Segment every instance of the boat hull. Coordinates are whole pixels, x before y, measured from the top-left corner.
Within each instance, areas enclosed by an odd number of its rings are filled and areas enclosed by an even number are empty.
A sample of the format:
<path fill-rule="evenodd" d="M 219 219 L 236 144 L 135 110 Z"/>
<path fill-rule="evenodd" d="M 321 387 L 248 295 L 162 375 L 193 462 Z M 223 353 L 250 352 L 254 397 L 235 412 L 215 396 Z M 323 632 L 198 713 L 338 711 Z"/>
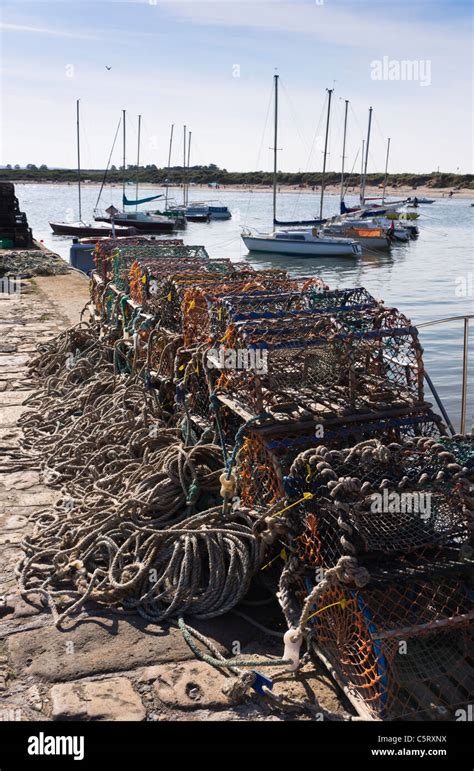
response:
<path fill-rule="evenodd" d="M 333 237 L 337 237 L 342 238 L 346 237 L 357 242 L 365 249 L 373 249 L 382 250 L 389 249 L 391 245 L 391 239 L 387 236 L 360 236 L 351 234 L 346 236 L 342 233 L 338 233 L 327 231 L 326 235 Z"/>
<path fill-rule="evenodd" d="M 321 238 L 321 243 L 313 242 L 295 242 L 290 240 L 276 239 L 265 239 L 252 236 L 242 236 L 245 245 L 249 251 L 256 251 L 270 253 L 275 253 L 299 256 L 319 256 L 323 257 L 332 256 L 340 256 L 355 257 L 360 255 L 361 251 L 359 246 L 351 243 L 345 244 L 336 241 L 332 243 Z"/>
<path fill-rule="evenodd" d="M 174 221 L 166 219 L 166 221 L 152 221 L 148 222 L 139 220 L 133 220 L 133 226 L 130 221 L 122 220 L 119 218 L 115 218 L 115 223 L 118 225 L 129 227 L 128 226 L 132 227 L 138 231 L 148 233 L 171 233 L 174 229 Z M 129 226 L 128 222 L 130 222 Z"/>
<path fill-rule="evenodd" d="M 231 212 L 221 213 L 210 212 L 209 216 L 210 220 L 228 220 L 232 218 Z"/>
<path fill-rule="evenodd" d="M 208 214 L 198 214 L 190 215 L 186 214 L 186 220 L 190 222 L 203 223 L 207 223 L 211 220 Z"/>
<path fill-rule="evenodd" d="M 102 237 L 112 235 L 112 227 L 93 225 L 83 225 L 76 223 L 49 223 L 54 234 L 59 235 L 77 236 L 80 237 L 95 236 Z M 135 227 L 122 227 L 115 226 L 115 235 L 130 236 L 137 234 Z"/>

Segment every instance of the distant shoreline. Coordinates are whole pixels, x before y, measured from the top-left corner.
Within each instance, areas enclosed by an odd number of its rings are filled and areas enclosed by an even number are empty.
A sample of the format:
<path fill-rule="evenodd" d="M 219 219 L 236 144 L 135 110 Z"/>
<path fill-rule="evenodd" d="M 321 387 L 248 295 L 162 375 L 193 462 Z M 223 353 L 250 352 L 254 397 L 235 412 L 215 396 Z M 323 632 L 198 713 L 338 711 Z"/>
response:
<path fill-rule="evenodd" d="M 401 187 L 395 187 L 387 186 L 385 196 L 391 198 L 424 197 L 436 199 L 450 198 L 448 194 L 452 193 L 452 198 L 474 198 L 474 189 L 466 187 L 455 190 L 451 187 L 435 188 L 428 186 L 419 186 L 415 188 L 407 186 Z M 273 190 L 271 185 L 263 184 L 221 184 L 218 188 L 210 187 L 204 183 L 189 186 L 190 192 L 195 191 L 206 193 L 205 198 L 227 192 L 269 193 Z M 314 190 L 310 187 L 299 187 L 294 185 L 282 184 L 278 186 L 278 191 L 282 193 L 303 194 L 310 194 L 316 197 L 320 196 L 320 186 L 315 186 Z M 25 185 L 42 184 L 50 186 L 69 186 L 74 187 L 75 183 L 71 181 L 56 181 L 30 180 L 14 180 L 15 185 Z M 366 198 L 381 196 L 381 190 L 379 186 L 373 186 L 367 185 L 366 190 Z M 164 190 L 166 186 L 162 184 L 147 182 L 140 182 L 140 188 L 159 189 Z M 325 185 L 325 194 L 340 194 L 340 185 Z M 93 181 L 82 181 L 82 185 L 86 187 L 98 187 L 100 183 Z M 349 187 L 345 195 L 358 195 L 359 187 Z M 169 191 L 172 197 L 174 192 L 182 189 L 181 185 L 169 185 Z M 122 187 L 121 183 L 115 182 L 106 184 L 108 188 L 118 189 Z M 127 189 L 131 189 L 132 185 L 127 185 Z"/>

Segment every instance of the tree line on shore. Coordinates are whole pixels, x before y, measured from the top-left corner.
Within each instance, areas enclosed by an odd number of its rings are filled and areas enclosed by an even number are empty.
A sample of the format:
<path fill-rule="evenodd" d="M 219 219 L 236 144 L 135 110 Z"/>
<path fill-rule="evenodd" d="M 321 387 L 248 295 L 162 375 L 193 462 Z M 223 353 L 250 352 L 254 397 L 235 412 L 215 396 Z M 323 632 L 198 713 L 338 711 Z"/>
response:
<path fill-rule="evenodd" d="M 179 185 L 185 181 L 191 184 L 241 185 L 246 186 L 271 185 L 273 180 L 272 172 L 264 171 L 240 172 L 230 172 L 225 169 L 221 169 L 214 164 L 206 166 L 193 166 L 188 169 L 178 166 L 167 169 L 151 165 L 138 167 L 129 164 L 126 175 L 127 181 L 143 183 Z M 439 172 L 421 174 L 405 173 L 388 175 L 387 184 L 391 187 L 408 187 L 414 189 L 418 187 L 465 189 L 474 189 L 474 175 Z M 16 182 L 23 181 L 46 182 L 76 182 L 78 177 L 76 169 L 50 169 L 45 165 L 28 164 L 25 168 L 9 165 L 0 170 L 0 180 Z M 278 184 L 306 187 L 320 186 L 322 179 L 322 172 L 290 172 L 278 171 Z M 83 169 L 81 173 L 81 180 L 100 184 L 104 177 L 104 170 Z M 107 173 L 107 182 L 121 184 L 124 176 L 123 169 L 112 166 Z M 383 186 L 384 173 L 367 174 L 367 184 L 373 186 Z M 326 185 L 340 185 L 340 172 L 326 172 Z M 359 186 L 360 174 L 348 174 L 345 178 L 345 186 L 354 187 Z"/>

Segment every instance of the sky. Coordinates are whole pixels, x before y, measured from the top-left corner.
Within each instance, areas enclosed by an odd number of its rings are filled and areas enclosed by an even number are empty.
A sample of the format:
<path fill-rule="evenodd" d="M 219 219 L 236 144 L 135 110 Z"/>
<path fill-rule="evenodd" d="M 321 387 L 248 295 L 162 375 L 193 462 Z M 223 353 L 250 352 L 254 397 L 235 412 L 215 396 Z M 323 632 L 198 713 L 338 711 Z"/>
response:
<path fill-rule="evenodd" d="M 361 142 L 367 133 L 368 109 L 373 107 L 368 171 L 384 171 L 387 137 L 391 139 L 389 170 L 393 172 L 472 172 L 473 89 L 472 84 L 472 3 L 468 0 L 281 0 L 55 0 L 3 0 L 0 24 L 2 78 L 0 86 L 0 164 L 46 164 L 51 167 L 76 167 L 76 100 L 80 99 L 82 168 L 104 168 L 122 110 L 126 110 L 127 164 L 137 161 L 137 115 L 142 114 L 141 164 L 167 164 L 170 127 L 174 124 L 172 166 L 183 162 L 183 124 L 192 132 L 191 164 L 215 164 L 230 171 L 271 170 L 273 138 L 273 75 L 279 73 L 279 106 L 278 167 L 286 171 L 321 171 L 328 99 L 327 89 L 332 89 L 327 169 L 340 170 L 345 100 L 349 100 L 345 166 L 360 171 Z M 122 136 L 120 131 L 111 163 L 121 164 Z"/>

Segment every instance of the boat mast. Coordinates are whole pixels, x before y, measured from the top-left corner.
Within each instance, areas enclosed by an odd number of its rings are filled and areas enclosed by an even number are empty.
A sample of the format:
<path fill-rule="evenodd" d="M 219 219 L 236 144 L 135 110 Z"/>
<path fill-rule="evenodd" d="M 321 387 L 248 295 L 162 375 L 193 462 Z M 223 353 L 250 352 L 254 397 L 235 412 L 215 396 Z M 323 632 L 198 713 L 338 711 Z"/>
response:
<path fill-rule="evenodd" d="M 183 205 L 186 206 L 186 125 L 182 128 L 184 129 L 183 141 Z"/>
<path fill-rule="evenodd" d="M 365 140 L 362 140 L 362 144 L 361 163 L 360 186 L 360 199 L 361 201 L 362 193 L 363 176 L 364 162 L 364 158 Z"/>
<path fill-rule="evenodd" d="M 370 139 L 371 126 L 372 114 L 372 107 L 370 107 L 369 112 L 368 131 L 365 152 L 365 162 L 364 167 L 363 180 L 361 190 L 361 203 L 364 204 L 366 183 L 367 170 L 369 149 Z"/>
<path fill-rule="evenodd" d="M 139 184 L 138 179 L 140 159 L 140 146 L 141 124 L 141 115 L 138 115 L 138 135 L 137 158 L 137 165 L 136 188 L 136 201 L 138 201 L 138 188 Z M 138 206 L 138 202 L 135 207 L 137 212 Z"/>
<path fill-rule="evenodd" d="M 274 145 L 273 149 L 274 153 L 273 186 L 273 224 L 276 224 L 276 208 L 277 186 L 277 154 L 278 150 L 277 146 L 278 134 L 278 87 L 279 75 L 275 73 L 274 78 Z"/>
<path fill-rule="evenodd" d="M 172 146 L 173 138 L 174 124 L 172 124 L 171 127 L 169 147 L 168 161 L 167 182 L 166 186 L 165 207 L 165 211 L 167 211 L 168 203 L 168 197 L 169 177 L 170 173 L 171 161 Z"/>
<path fill-rule="evenodd" d="M 344 196 L 344 172 L 345 154 L 346 142 L 347 120 L 348 108 L 349 100 L 345 100 L 344 128 L 343 139 L 342 159 L 341 178 L 341 182 L 340 203 L 342 204 Z"/>
<path fill-rule="evenodd" d="M 123 192 L 122 201 L 122 206 L 124 207 L 125 192 L 126 174 L 126 111 L 124 108 L 123 113 L 123 175 L 122 194 Z"/>
<path fill-rule="evenodd" d="M 334 89 L 327 89 L 328 95 L 328 105 L 326 126 L 324 154 L 321 187 L 320 212 L 320 219 L 322 219 L 323 213 L 324 186 L 326 167 L 327 150 L 329 129 L 331 101 L 332 95 Z"/>
<path fill-rule="evenodd" d="M 390 138 L 388 138 L 387 143 L 387 150 L 386 159 L 385 172 L 383 188 L 382 201 L 382 203 L 384 203 L 386 187 L 387 182 L 388 166 L 389 157 L 390 145 Z"/>
<path fill-rule="evenodd" d="M 77 137 L 77 159 L 78 181 L 78 198 L 79 218 L 79 222 L 82 222 L 81 192 L 81 181 L 80 158 L 80 111 L 79 104 L 80 100 L 78 98 L 76 104 L 76 113 L 77 121 L 76 119 Z"/>
<path fill-rule="evenodd" d="M 189 173 L 190 165 L 191 140 L 192 133 L 190 130 L 188 133 L 188 146 L 187 165 L 187 169 Z M 189 193 L 189 179 L 187 180 L 186 193 L 186 205 L 188 205 Z"/>

